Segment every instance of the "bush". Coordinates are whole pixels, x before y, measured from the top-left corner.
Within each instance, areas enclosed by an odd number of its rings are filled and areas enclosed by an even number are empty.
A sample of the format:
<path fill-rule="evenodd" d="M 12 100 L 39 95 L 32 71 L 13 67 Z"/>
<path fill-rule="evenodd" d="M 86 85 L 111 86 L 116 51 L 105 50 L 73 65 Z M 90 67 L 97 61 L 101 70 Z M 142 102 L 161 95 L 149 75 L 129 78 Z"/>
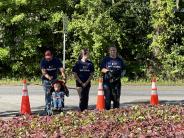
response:
<path fill-rule="evenodd" d="M 25 116 L 18 118 L 14 118 L 8 121 L 4 121 L 0 120 L 0 137 L 48 137 L 87 137 L 108 137 L 112 138 L 127 137 L 163 137 L 184 137 L 184 107 L 177 105 L 173 106 L 167 105 L 152 106 L 146 105 L 139 105 L 121 109 L 116 109 L 108 111 L 101 112 L 97 111 L 87 111 L 81 112 L 69 111 L 65 113 L 61 113 L 60 115 L 39 117 L 40 116 Z"/>

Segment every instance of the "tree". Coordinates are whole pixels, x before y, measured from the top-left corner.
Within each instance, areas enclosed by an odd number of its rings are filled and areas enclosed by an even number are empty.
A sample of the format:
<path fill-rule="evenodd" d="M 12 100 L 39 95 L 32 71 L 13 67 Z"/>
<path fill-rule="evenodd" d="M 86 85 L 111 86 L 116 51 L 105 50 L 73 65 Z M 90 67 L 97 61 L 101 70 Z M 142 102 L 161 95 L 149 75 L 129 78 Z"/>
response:
<path fill-rule="evenodd" d="M 152 51 L 153 55 L 153 59 L 152 66 L 154 66 L 153 70 L 154 74 L 156 74 L 160 76 L 160 78 L 170 79 L 174 79 L 183 77 L 183 60 L 184 62 L 183 53 L 183 31 L 181 31 L 183 27 L 183 25 L 179 24 L 179 20 L 175 17 L 174 12 L 175 4 L 174 2 L 170 0 L 166 0 L 162 1 L 163 0 L 156 0 L 158 1 L 153 1 L 150 3 L 150 7 L 152 16 L 152 25 L 154 29 L 151 35 L 151 37 L 153 40 L 151 45 L 150 46 L 150 50 Z"/>
<path fill-rule="evenodd" d="M 183 63 L 184 45 L 184 31 L 183 16 L 180 11 L 183 3 L 179 3 L 179 10 L 176 9 L 176 3 L 172 0 L 154 0 L 150 1 L 140 0 L 64 0 L 7 0 L 0 0 L 0 73 L 2 77 L 7 75 L 15 77 L 19 77 L 26 76 L 32 78 L 40 75 L 39 63 L 43 55 L 43 51 L 46 46 L 51 46 L 54 50 L 56 55 L 60 58 L 62 57 L 63 43 L 63 24 L 62 19 L 64 14 L 68 15 L 69 21 L 66 48 L 66 69 L 68 74 L 71 74 L 71 69 L 74 63 L 77 60 L 80 50 L 85 47 L 90 49 L 91 59 L 95 64 L 96 74 L 97 77 L 100 73 L 99 68 L 99 64 L 102 58 L 106 55 L 108 45 L 114 44 L 117 46 L 119 54 L 123 57 L 127 65 L 127 77 L 130 79 L 149 78 L 151 74 L 155 74 L 161 78 L 172 79 L 181 79 L 184 75 Z"/>
<path fill-rule="evenodd" d="M 149 54 L 146 49 L 148 49 L 149 43 L 146 39 L 146 37 L 150 30 L 149 23 L 149 11 L 147 6 L 141 1 L 130 1 L 122 0 L 112 5 L 111 2 L 98 0 L 81 0 L 79 4 L 76 5 L 76 8 L 72 18 L 70 26 L 70 30 L 74 35 L 74 40 L 72 44 L 73 50 L 73 57 L 76 59 L 80 49 L 83 47 L 88 47 L 92 52 L 92 58 L 96 66 L 96 69 L 99 69 L 99 63 L 103 56 L 104 58 L 108 46 L 115 43 L 118 48 L 120 55 L 128 61 L 127 64 L 130 64 L 132 66 L 128 66 L 128 75 L 133 78 L 143 73 L 146 67 L 146 62 L 144 59 Z M 143 48 L 146 51 L 142 51 Z M 136 60 L 136 64 L 134 61 L 132 60 Z M 143 54 L 145 57 L 142 57 Z"/>

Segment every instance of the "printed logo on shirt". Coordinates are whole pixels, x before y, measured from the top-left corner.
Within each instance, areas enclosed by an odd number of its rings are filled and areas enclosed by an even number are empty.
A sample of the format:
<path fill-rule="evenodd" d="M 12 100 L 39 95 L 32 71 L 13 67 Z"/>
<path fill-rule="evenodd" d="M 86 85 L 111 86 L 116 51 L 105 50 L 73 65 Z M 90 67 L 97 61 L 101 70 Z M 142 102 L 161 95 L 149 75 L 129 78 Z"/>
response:
<path fill-rule="evenodd" d="M 110 68 L 121 69 L 121 63 L 118 61 L 109 61 L 107 64 L 107 68 Z"/>
<path fill-rule="evenodd" d="M 82 69 L 78 69 L 82 72 L 89 72 L 90 71 L 88 67 L 89 66 L 82 66 Z"/>
<path fill-rule="evenodd" d="M 55 69 L 53 65 L 50 66 L 45 70 L 50 71 L 56 70 L 56 67 Z"/>

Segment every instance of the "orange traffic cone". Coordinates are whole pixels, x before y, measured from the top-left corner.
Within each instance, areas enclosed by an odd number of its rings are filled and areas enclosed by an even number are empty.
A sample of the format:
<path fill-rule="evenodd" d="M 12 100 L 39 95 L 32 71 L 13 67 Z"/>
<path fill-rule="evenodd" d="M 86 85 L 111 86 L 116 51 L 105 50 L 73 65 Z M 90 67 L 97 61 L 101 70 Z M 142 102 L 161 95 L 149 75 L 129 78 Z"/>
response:
<path fill-rule="evenodd" d="M 159 103 L 157 91 L 156 83 L 156 79 L 155 76 L 152 80 L 152 88 L 151 95 L 150 104 L 153 105 L 158 105 Z"/>
<path fill-rule="evenodd" d="M 31 114 L 30 104 L 29 99 L 27 87 L 26 80 L 23 80 L 23 85 L 22 94 L 21 109 L 20 114 Z"/>
<path fill-rule="evenodd" d="M 105 109 L 105 102 L 103 90 L 102 82 L 102 78 L 100 78 L 99 81 L 98 91 L 97 102 L 96 109 L 100 110 L 101 111 Z"/>

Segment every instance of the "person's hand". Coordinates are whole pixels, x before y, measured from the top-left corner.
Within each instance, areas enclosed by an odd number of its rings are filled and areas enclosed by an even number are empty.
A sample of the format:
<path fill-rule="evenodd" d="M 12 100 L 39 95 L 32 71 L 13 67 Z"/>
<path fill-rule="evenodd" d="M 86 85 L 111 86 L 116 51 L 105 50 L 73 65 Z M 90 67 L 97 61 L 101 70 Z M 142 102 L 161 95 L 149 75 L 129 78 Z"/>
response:
<path fill-rule="evenodd" d="M 105 68 L 103 68 L 102 71 L 103 73 L 107 73 L 109 70 Z"/>
<path fill-rule="evenodd" d="M 82 83 L 82 86 L 83 88 L 86 87 L 86 83 Z"/>
<path fill-rule="evenodd" d="M 53 78 L 53 76 L 50 76 L 50 75 L 46 73 L 44 76 L 45 76 L 45 78 L 49 79 L 47 80 L 52 80 Z"/>
<path fill-rule="evenodd" d="M 86 87 L 86 83 L 82 83 L 81 81 L 81 84 L 83 88 Z"/>
<path fill-rule="evenodd" d="M 108 73 L 110 71 L 107 69 L 105 69 L 105 73 Z"/>
<path fill-rule="evenodd" d="M 81 85 L 84 87 L 86 87 L 87 86 L 89 82 L 87 81 Z"/>
<path fill-rule="evenodd" d="M 53 79 L 53 76 L 48 76 L 48 79 L 51 80 Z"/>

